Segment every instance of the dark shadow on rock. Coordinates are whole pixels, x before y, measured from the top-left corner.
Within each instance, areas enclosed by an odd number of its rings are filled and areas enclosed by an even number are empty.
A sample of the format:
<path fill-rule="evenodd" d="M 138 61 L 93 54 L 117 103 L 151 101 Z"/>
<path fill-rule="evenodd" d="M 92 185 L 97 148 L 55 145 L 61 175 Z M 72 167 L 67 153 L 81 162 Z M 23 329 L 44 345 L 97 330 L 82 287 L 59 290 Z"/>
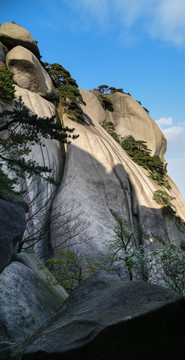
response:
<path fill-rule="evenodd" d="M 185 301 L 183 297 L 159 286 L 140 281 L 134 282 L 123 282 L 117 276 L 108 274 L 104 272 L 99 272 L 83 281 L 73 292 L 64 303 L 61 309 L 55 314 L 54 318 L 31 339 L 20 347 L 17 355 L 23 353 L 22 360 L 72 360 L 76 359 L 87 360 L 131 360 L 135 359 L 140 360 L 182 360 L 185 355 L 185 342 L 182 329 L 185 315 Z"/>

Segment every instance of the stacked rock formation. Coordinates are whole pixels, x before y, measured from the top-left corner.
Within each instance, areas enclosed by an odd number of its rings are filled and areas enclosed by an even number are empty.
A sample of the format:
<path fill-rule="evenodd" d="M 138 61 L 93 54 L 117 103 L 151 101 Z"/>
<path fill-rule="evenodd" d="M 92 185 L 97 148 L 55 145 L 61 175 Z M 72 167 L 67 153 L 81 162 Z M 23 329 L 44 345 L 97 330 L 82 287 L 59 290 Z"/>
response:
<path fill-rule="evenodd" d="M 147 171 L 132 161 L 123 149 L 103 127 L 104 123 L 113 122 L 117 134 L 123 137 L 132 134 L 136 139 L 146 141 L 152 155 L 158 155 L 165 164 L 164 155 L 166 148 L 166 139 L 156 124 L 141 106 L 131 96 L 118 92 L 109 96 L 112 102 L 114 111 L 110 112 L 103 108 L 96 91 L 80 90 L 86 105 L 82 106 L 84 117 L 84 123 L 74 123 L 65 113 L 63 121 L 80 136 L 65 148 L 65 160 L 60 144 L 49 139 L 44 139 L 45 147 L 32 146 L 29 156 L 41 165 L 45 165 L 52 169 L 51 175 L 61 184 L 57 189 L 51 184 L 44 182 L 37 175 L 25 180 L 24 187 L 27 191 L 26 198 L 29 208 L 26 218 L 22 204 L 13 204 L 4 199 L 0 199 L 1 224 L 0 249 L 0 323 L 0 360 L 13 359 L 68 359 L 79 358 L 89 360 L 93 358 L 110 360 L 122 357 L 126 360 L 135 358 L 179 360 L 185 357 L 185 346 L 180 327 L 185 310 L 184 300 L 181 296 L 157 286 L 140 282 L 123 282 L 116 276 L 100 273 L 86 280 L 69 296 L 61 286 L 53 287 L 50 273 L 35 255 L 23 252 L 16 254 L 19 243 L 23 236 L 33 240 L 33 249 L 40 258 L 53 255 L 58 256 L 58 249 L 69 249 L 92 255 L 106 253 L 115 236 L 116 219 L 114 213 L 126 222 L 134 235 L 137 245 L 143 245 L 155 250 L 163 244 L 180 246 L 185 239 L 185 203 L 172 179 L 167 175 L 171 190 L 165 189 L 151 179 Z M 57 116 L 57 107 L 58 95 L 49 76 L 40 62 L 40 53 L 36 42 L 28 31 L 14 23 L 5 23 L 0 25 L 0 64 L 4 63 L 14 73 L 15 97 L 21 97 L 29 111 L 41 117 Z M 179 225 L 176 217 L 169 214 L 163 214 L 161 206 L 154 201 L 153 195 L 156 190 L 164 190 L 173 198 L 173 207 L 182 220 Z M 6 109 L 6 105 L 1 105 L 0 111 Z M 14 103 L 8 105 L 9 110 L 13 108 Z"/>
<path fill-rule="evenodd" d="M 0 25 L 1 61 L 5 62 L 8 68 L 13 73 L 15 85 L 15 96 L 18 100 L 20 96 L 24 104 L 31 112 L 36 114 L 40 117 L 50 117 L 57 114 L 57 110 L 55 104 L 58 99 L 58 95 L 50 77 L 43 67 L 39 60 L 40 54 L 37 44 L 30 33 L 19 25 L 12 23 L 4 23 Z M 55 188 L 52 184 L 43 182 L 39 177 L 35 176 L 25 181 L 24 187 L 27 193 L 27 202 L 32 204 L 29 210 L 28 220 L 31 218 L 32 233 L 37 232 L 39 228 L 45 228 L 45 223 L 48 216 L 48 210 L 51 206 L 53 196 Z M 52 169 L 51 175 L 59 182 L 61 179 L 63 164 L 63 157 L 60 144 L 49 139 L 43 139 L 44 148 L 37 145 L 32 147 L 29 157 L 34 160 L 42 166 L 47 166 Z M 2 111 L 7 107 L 2 104 Z M 38 252 L 42 253 L 42 246 Z M 33 216 L 34 213 L 40 215 Z M 7 106 L 10 110 L 10 105 Z"/>

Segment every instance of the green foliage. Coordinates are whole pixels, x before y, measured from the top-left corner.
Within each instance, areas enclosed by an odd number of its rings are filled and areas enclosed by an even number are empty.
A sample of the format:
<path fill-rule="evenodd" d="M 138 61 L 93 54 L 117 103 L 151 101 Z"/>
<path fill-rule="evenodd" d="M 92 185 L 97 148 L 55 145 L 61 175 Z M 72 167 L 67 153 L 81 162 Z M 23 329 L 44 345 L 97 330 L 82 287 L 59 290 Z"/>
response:
<path fill-rule="evenodd" d="M 153 252 L 153 259 L 155 259 L 155 266 L 157 270 L 158 283 L 161 283 L 168 287 L 172 290 L 180 294 L 185 295 L 185 251 L 173 245 L 169 245 L 157 251 Z"/>
<path fill-rule="evenodd" d="M 107 85 L 101 85 L 99 87 L 98 85 L 97 91 L 98 89 L 101 93 L 105 94 L 109 93 L 109 86 Z"/>
<path fill-rule="evenodd" d="M 148 114 L 149 114 L 149 110 L 147 108 L 143 107 L 143 108 L 147 113 Z"/>
<path fill-rule="evenodd" d="M 112 94 L 116 92 L 119 92 L 124 94 L 125 93 L 122 88 L 109 87 L 110 94 Z"/>
<path fill-rule="evenodd" d="M 172 214 L 175 213 L 173 209 L 171 207 L 172 204 L 171 203 L 172 200 L 175 199 L 175 198 L 169 195 L 166 191 L 158 190 L 154 192 L 153 198 L 156 202 L 164 207 L 166 207 L 166 213 L 169 212 Z"/>
<path fill-rule="evenodd" d="M 121 88 L 110 87 L 107 85 L 101 85 L 96 89 L 94 89 L 99 91 L 103 94 L 112 94 L 116 92 L 119 92 L 124 93 L 123 89 Z"/>
<path fill-rule="evenodd" d="M 67 99 L 68 99 L 72 102 L 77 102 L 79 104 L 84 104 L 82 97 L 79 91 L 76 87 L 70 86 L 72 85 L 66 84 L 68 85 L 63 85 L 58 88 L 57 90 L 61 101 L 63 105 L 65 104 Z"/>
<path fill-rule="evenodd" d="M 180 232 L 185 233 L 185 221 L 179 216 L 175 213 L 175 222 L 177 227 Z"/>
<path fill-rule="evenodd" d="M 151 151 L 147 146 L 145 141 L 139 140 L 135 140 L 133 136 L 129 135 L 130 136 L 125 137 L 121 143 L 122 148 L 125 150 L 132 159 L 134 161 L 139 165 L 149 171 L 150 175 L 150 177 L 158 182 L 158 184 L 166 187 L 169 189 L 171 188 L 168 182 L 165 178 L 165 176 L 167 172 L 163 163 L 159 157 L 158 155 L 151 156 Z"/>
<path fill-rule="evenodd" d="M 107 111 L 113 112 L 114 110 L 112 101 L 108 98 L 102 95 L 100 95 L 99 98 L 104 109 L 105 110 L 109 110 Z"/>
<path fill-rule="evenodd" d="M 116 142 L 120 143 L 119 135 L 116 135 L 118 134 L 114 131 L 115 129 L 115 127 L 113 123 L 111 122 L 109 122 L 103 121 L 102 126 L 114 139 Z"/>
<path fill-rule="evenodd" d="M 185 295 L 185 246 L 183 241 L 181 248 L 177 248 L 175 245 L 165 246 L 155 251 L 150 251 L 142 245 L 136 246 L 133 233 L 130 230 L 126 221 L 119 217 L 111 210 L 112 214 L 116 220 L 117 224 L 115 228 L 115 235 L 109 247 L 109 252 L 105 255 L 101 254 L 97 257 L 85 254 L 81 255 L 71 251 L 67 251 L 59 250 L 59 258 L 53 258 L 48 260 L 47 263 L 52 274 L 51 278 L 48 279 L 49 283 L 54 285 L 59 284 L 63 286 L 69 293 L 82 281 L 87 277 L 99 270 L 104 270 L 110 272 L 115 272 L 122 277 L 123 275 L 121 268 L 126 270 L 130 280 L 140 279 L 165 286 L 181 294 Z"/>
<path fill-rule="evenodd" d="M 84 122 L 83 113 L 80 107 L 81 104 L 85 105 L 85 102 L 84 102 L 77 85 L 76 81 L 72 78 L 70 73 L 61 65 L 57 63 L 51 64 L 45 62 L 43 65 L 50 76 L 51 77 L 59 95 L 60 103 L 62 105 L 64 112 L 65 112 L 75 121 L 80 122 Z"/>
<path fill-rule="evenodd" d="M 0 159 L 1 163 L 0 170 L 0 187 L 1 191 L 9 193 L 13 195 L 20 193 L 15 191 L 15 186 L 18 182 L 19 178 L 29 177 L 35 174 L 52 183 L 56 184 L 55 180 L 48 175 L 52 171 L 46 166 L 40 166 L 35 160 L 27 159 L 27 155 L 31 152 L 31 146 L 37 144 L 44 147 L 43 140 L 48 138 L 57 140 L 63 143 L 67 141 L 67 132 L 71 132 L 75 129 L 63 128 L 61 124 L 56 122 L 55 117 L 47 118 L 41 118 L 34 114 L 30 113 L 28 109 L 24 105 L 20 96 L 19 101 L 14 101 L 14 109 L 11 111 L 5 111 L 1 113 L 0 126 Z M 7 170 L 11 175 L 12 176 L 7 175 Z"/>
<path fill-rule="evenodd" d="M 70 85 L 74 87 L 78 88 L 78 86 L 75 80 L 71 78 L 71 74 L 61 65 L 57 63 L 50 64 L 46 62 L 45 62 L 43 63 L 42 63 L 45 68 L 45 69 L 49 74 L 52 79 L 54 84 L 56 88 L 58 88 L 62 85 Z"/>
<path fill-rule="evenodd" d="M 4 64 L 0 64 L 0 102 L 1 104 L 5 104 L 11 102 L 14 97 L 14 93 L 15 91 L 13 83 L 13 75 L 10 70 L 8 70 L 6 66 Z"/>
<path fill-rule="evenodd" d="M 58 251 L 60 258 L 52 258 L 47 261 L 49 267 L 51 272 L 55 279 L 49 281 L 54 285 L 59 284 L 63 286 L 66 290 L 69 294 L 79 283 L 87 277 L 95 273 L 96 271 L 105 269 L 106 266 L 102 260 L 86 254 L 79 255 L 72 251 L 66 251 L 60 250 Z"/>
<path fill-rule="evenodd" d="M 165 198 L 165 200 L 163 199 L 161 199 L 161 194 L 159 193 L 155 194 L 156 192 L 154 194 L 157 199 L 157 202 L 163 205 L 162 210 L 163 215 L 165 216 L 167 215 L 172 217 L 175 219 L 175 223 L 177 227 L 180 232 L 185 233 L 185 223 L 183 219 L 179 216 L 177 215 L 175 210 L 172 207 L 171 200 L 175 199 L 176 198 L 172 197 L 168 194 L 167 195 L 169 196 L 167 196 L 164 194 L 162 194 L 162 198 L 166 197 Z M 167 202 L 167 206 L 166 204 Z"/>
<path fill-rule="evenodd" d="M 116 214 L 112 209 L 111 212 L 115 219 L 117 223 L 116 227 L 115 228 L 115 234 L 114 239 L 111 243 L 109 247 L 109 262 L 112 266 L 115 263 L 119 263 L 121 262 L 127 270 L 128 271 L 129 279 L 132 280 L 133 278 L 133 274 L 132 270 L 133 266 L 133 257 L 135 244 L 134 243 L 134 238 L 133 234 L 130 230 L 128 225 L 126 221 L 120 217 L 116 215 Z M 118 272 L 116 266 L 115 266 L 111 268 L 116 272 Z M 118 269 L 119 271 L 119 266 Z"/>
<path fill-rule="evenodd" d="M 82 109 L 78 106 L 76 106 L 76 102 L 72 101 L 68 106 L 68 109 L 66 110 L 66 114 L 73 120 L 77 122 L 81 122 L 84 121 L 83 114 L 83 113 Z"/>
<path fill-rule="evenodd" d="M 185 295 L 185 247 L 184 240 L 179 248 L 173 245 L 168 246 L 164 246 L 158 250 L 154 251 L 150 251 L 142 245 L 136 246 L 133 235 L 129 229 L 127 224 L 123 219 L 116 216 L 114 212 L 112 213 L 117 222 L 117 226 L 115 228 L 115 237 L 110 247 L 110 251 L 109 258 L 112 258 L 112 264 L 116 261 L 122 262 L 123 266 L 127 268 L 130 280 L 137 279 L 138 277 L 145 281 L 149 281 L 155 283 L 168 287 L 178 293 Z M 116 266 L 111 268 L 116 272 Z"/>
<path fill-rule="evenodd" d="M 152 264 L 152 260 L 151 253 L 142 245 L 140 245 L 139 248 L 134 250 L 133 259 L 133 272 L 137 280 L 138 276 L 144 281 L 149 281 L 150 273 L 153 265 Z"/>

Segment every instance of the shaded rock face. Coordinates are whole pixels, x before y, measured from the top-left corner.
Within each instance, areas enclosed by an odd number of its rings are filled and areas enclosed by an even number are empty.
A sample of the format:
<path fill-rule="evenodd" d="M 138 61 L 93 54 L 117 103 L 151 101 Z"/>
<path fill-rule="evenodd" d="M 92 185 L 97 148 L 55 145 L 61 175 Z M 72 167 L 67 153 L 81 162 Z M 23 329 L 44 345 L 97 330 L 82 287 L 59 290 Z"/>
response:
<path fill-rule="evenodd" d="M 0 65 L 1 63 L 5 64 L 6 60 L 6 53 L 2 43 L 0 41 Z"/>
<path fill-rule="evenodd" d="M 0 39 L 3 43 L 9 49 L 18 45 L 19 45 L 23 46 L 31 51 L 39 58 L 40 58 L 40 54 L 39 49 L 36 42 L 28 31 L 21 26 L 13 23 L 7 22 L 0 24 Z"/>
<path fill-rule="evenodd" d="M 25 200 L 27 201 L 29 208 L 29 213 L 27 216 L 27 227 L 24 236 L 25 241 L 30 243 L 30 241 L 34 244 L 37 253 L 41 256 L 48 251 L 47 245 L 50 234 L 48 230 L 48 223 L 50 215 L 50 211 L 56 192 L 56 186 L 35 175 L 30 178 L 25 179 L 22 185 L 24 190 L 26 190 Z M 44 148 L 38 145 L 32 146 L 29 158 L 37 161 L 42 166 L 46 166 L 51 169 L 50 176 L 54 178 L 57 182 L 61 181 L 64 163 L 64 155 L 58 142 L 50 139 L 43 139 Z M 14 95 L 18 98 L 21 96 L 25 105 L 32 113 L 36 113 L 40 117 L 50 117 L 54 115 L 57 115 L 55 106 L 50 102 L 44 99 L 39 95 L 25 89 L 15 86 L 16 91 Z"/>
<path fill-rule="evenodd" d="M 180 296 L 170 291 L 157 286 L 143 282 L 122 282 L 118 277 L 105 273 L 100 272 L 90 277 L 84 281 L 76 288 L 50 322 L 47 326 L 31 339 L 29 343 L 22 346 L 22 352 L 24 352 L 21 358 L 25 360 L 50 359 L 82 359 L 110 360 L 153 359 L 172 360 L 183 359 L 185 354 L 185 344 L 183 334 L 180 328 L 180 324 L 183 325 L 183 317 L 185 314 L 185 300 Z"/>
<path fill-rule="evenodd" d="M 6 55 L 6 62 L 8 66 L 14 73 L 14 80 L 19 86 L 15 85 L 15 94 L 16 98 L 22 97 L 25 106 L 32 112 L 43 118 L 45 117 L 49 118 L 55 115 L 56 121 L 60 121 L 57 116 L 57 110 L 54 104 L 44 99 L 43 96 L 54 102 L 58 99 L 57 93 L 49 76 L 36 57 L 40 58 L 39 51 L 36 43 L 29 32 L 18 25 L 11 23 L 5 23 L 0 26 L 0 39 L 5 46 L 10 50 Z M 27 215 L 27 223 L 26 230 L 24 234 L 24 242 L 26 246 L 32 244 L 41 257 L 49 251 L 49 225 L 50 211 L 57 187 L 45 181 L 37 175 L 26 179 L 20 183 L 20 190 L 25 190 L 25 200 L 29 207 L 29 212 Z M 61 146 L 57 141 L 53 141 L 49 139 L 43 139 L 42 143 L 45 147 L 38 145 L 32 146 L 28 158 L 36 161 L 39 165 L 48 167 L 51 171 L 50 176 L 60 183 L 63 170 L 64 158 Z M 9 104 L 0 106 L 1 111 L 7 109 L 12 110 L 14 104 Z M 1 50 L 2 57 L 5 54 Z"/>
<path fill-rule="evenodd" d="M 38 258 L 34 255 L 23 253 L 16 255 L 16 256 L 9 266 L 8 265 L 0 275 L 0 317 L 1 321 L 0 332 L 0 356 L 1 360 L 11 358 L 11 353 L 14 347 L 34 332 L 50 318 L 68 296 L 64 289 L 60 286 L 49 285 L 48 280 L 48 276 L 51 276 L 47 269 L 42 269 L 42 264 Z"/>
<path fill-rule="evenodd" d="M 26 227 L 26 221 L 24 208 L 21 205 L 10 203 L 0 198 L 0 273 L 10 262 L 13 254 L 17 249 L 21 240 Z"/>
<path fill-rule="evenodd" d="M 34 54 L 30 51 L 21 46 L 17 46 L 7 53 L 6 62 L 8 68 L 13 72 L 14 76 L 14 81 L 19 87 L 27 89 L 44 97 L 51 100 L 55 100 L 58 99 L 58 96 L 51 79 L 47 72 L 44 69 Z"/>

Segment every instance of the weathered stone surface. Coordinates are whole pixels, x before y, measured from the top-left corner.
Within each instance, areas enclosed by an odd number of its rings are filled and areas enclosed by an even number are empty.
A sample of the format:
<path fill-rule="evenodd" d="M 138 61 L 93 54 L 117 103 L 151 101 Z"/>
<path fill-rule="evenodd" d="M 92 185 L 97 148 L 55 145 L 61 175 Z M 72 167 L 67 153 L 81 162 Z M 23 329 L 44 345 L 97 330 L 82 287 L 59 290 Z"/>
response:
<path fill-rule="evenodd" d="M 9 69 L 13 72 L 14 76 L 14 80 L 16 84 L 22 88 L 27 89 L 44 97 L 51 100 L 56 100 L 58 97 L 56 90 L 49 75 L 42 66 L 34 54 L 28 50 L 21 46 L 17 46 L 8 52 L 6 59 L 6 63 Z"/>
<path fill-rule="evenodd" d="M 37 252 L 41 257 L 46 251 L 47 253 L 46 244 L 50 236 L 49 229 L 46 224 L 48 224 L 49 214 L 55 194 L 56 186 L 44 180 L 38 176 L 34 176 L 30 178 L 26 178 L 24 182 L 24 187 L 26 191 L 26 195 L 25 200 L 27 201 L 28 205 L 31 204 L 28 216 L 27 228 L 25 234 L 25 238 L 33 243 Z M 64 155 L 58 142 L 50 139 L 43 139 L 44 148 L 38 145 L 32 146 L 29 156 L 32 160 L 36 160 L 41 166 L 46 166 L 52 170 L 50 176 L 60 183 L 62 176 L 64 160 Z M 22 89 L 15 85 L 16 90 L 15 94 L 17 98 L 21 96 L 24 103 L 29 110 L 41 117 L 50 117 L 56 114 L 56 109 L 54 105 L 37 94 L 36 94 L 25 89 Z"/>
<path fill-rule="evenodd" d="M 67 360 L 77 359 L 88 360 L 118 360 L 122 359 L 127 360 L 135 359 L 139 360 L 143 359 L 150 360 L 162 359 L 179 360 L 183 359 L 185 355 L 185 341 L 181 325 L 183 329 L 185 310 L 185 300 L 180 296 L 170 291 L 155 285 L 144 282 L 123 282 L 116 276 L 110 275 L 100 272 L 87 279 L 78 286 L 69 297 L 58 312 L 45 329 L 41 330 L 30 342 L 22 357 L 23 360 L 51 359 L 56 360 L 62 359 Z"/>
<path fill-rule="evenodd" d="M 83 111 L 87 118 L 94 120 L 100 124 L 104 123 L 103 122 L 106 118 L 107 114 L 106 112 L 101 105 L 100 101 L 98 99 L 93 93 L 83 89 L 80 89 L 80 92 L 86 105 L 84 106 L 83 107 Z"/>
<path fill-rule="evenodd" d="M 4 200 L 0 198 L 0 272 L 10 263 L 12 256 L 19 244 L 22 238 L 26 225 L 26 221 L 24 209 L 21 205 L 11 203 Z"/>
<path fill-rule="evenodd" d="M 48 282 L 49 270 L 40 268 L 41 261 L 34 255 L 22 253 L 16 255 L 13 261 L 4 270 L 0 275 L 0 317 L 1 321 L 0 332 L 0 356 L 1 360 L 11 358 L 11 353 L 14 347 L 30 335 L 48 320 L 55 312 L 67 297 L 68 296 L 65 290 L 60 286 L 49 285 Z"/>
<path fill-rule="evenodd" d="M 2 43 L 0 41 L 0 65 L 1 63 L 5 64 L 6 62 L 6 53 Z"/>
<path fill-rule="evenodd" d="M 13 23 L 7 22 L 0 24 L 0 40 L 10 49 L 15 46 L 20 45 L 28 49 L 32 52 L 39 58 L 40 58 L 40 54 L 39 49 L 36 42 L 28 31 L 21 26 Z"/>
<path fill-rule="evenodd" d="M 48 228 L 50 211 L 56 190 L 56 186 L 35 175 L 30 178 L 27 177 L 21 184 L 21 188 L 16 190 L 22 190 L 22 185 L 26 193 L 24 198 L 29 207 L 29 212 L 27 215 L 27 223 L 26 230 L 24 234 L 24 241 L 29 242 L 29 246 L 32 243 L 38 255 L 42 256 L 51 251 L 48 248 L 50 234 L 49 227 Z M 31 146 L 31 151 L 29 154 L 28 158 L 35 160 L 42 166 L 46 166 L 52 170 L 50 174 L 59 184 L 61 181 L 64 162 L 64 154 L 59 143 L 50 139 L 41 139 L 45 147 L 38 145 Z M 37 94 L 21 88 L 15 85 L 16 90 L 15 95 L 18 99 L 21 96 L 26 107 L 32 112 L 36 114 L 40 117 L 50 117 L 57 114 L 56 108 L 53 103 L 46 100 Z M 0 106 L 0 110 L 6 110 L 4 109 L 12 110 L 12 105 Z"/>
<path fill-rule="evenodd" d="M 115 125 L 115 129 L 116 133 L 122 137 L 126 136 L 131 135 L 137 140 L 143 140 L 147 142 L 148 148 L 152 150 L 152 155 L 156 154 L 160 156 L 163 161 L 166 150 L 166 140 L 163 134 L 155 122 L 147 113 L 139 103 L 129 95 L 118 92 L 115 93 L 108 96 L 108 98 L 112 101 L 114 110 L 114 112 L 106 111 L 106 115 L 103 120 L 107 122 L 111 121 Z M 92 116 L 92 111 L 94 111 L 94 115 L 93 118 L 102 125 L 102 118 L 96 115 L 99 111 L 98 107 L 93 110 L 93 96 L 96 97 L 97 95 L 97 91 L 89 92 L 85 90 L 82 90 L 84 98 L 85 96 L 86 107 L 83 107 L 84 112 Z"/>
<path fill-rule="evenodd" d="M 91 123 L 83 125 L 79 124 L 75 124 L 75 133 L 81 136 L 69 145 L 68 144 L 66 158 L 65 169 L 62 183 L 53 205 L 51 218 L 55 225 L 51 227 L 53 229 L 51 239 L 53 249 L 65 248 L 69 247 L 78 252 L 82 252 L 98 254 L 101 251 L 105 252 L 109 247 L 114 238 L 115 234 L 114 229 L 117 224 L 114 217 L 111 212 L 111 209 L 128 223 L 131 231 L 135 233 L 136 241 L 155 247 L 160 246 L 160 239 L 167 244 L 171 242 L 179 245 L 181 240 L 185 239 L 185 233 L 177 231 L 175 238 L 172 234 L 169 227 L 165 225 L 160 206 L 153 199 L 153 192 L 161 188 L 149 176 L 148 172 L 134 162 L 130 158 L 117 142 L 89 115 Z M 169 178 L 172 189 L 170 194 L 176 198 L 173 202 L 179 215 L 185 220 L 185 204 L 178 190 Z M 74 123 L 66 118 L 66 125 L 72 127 Z"/>

